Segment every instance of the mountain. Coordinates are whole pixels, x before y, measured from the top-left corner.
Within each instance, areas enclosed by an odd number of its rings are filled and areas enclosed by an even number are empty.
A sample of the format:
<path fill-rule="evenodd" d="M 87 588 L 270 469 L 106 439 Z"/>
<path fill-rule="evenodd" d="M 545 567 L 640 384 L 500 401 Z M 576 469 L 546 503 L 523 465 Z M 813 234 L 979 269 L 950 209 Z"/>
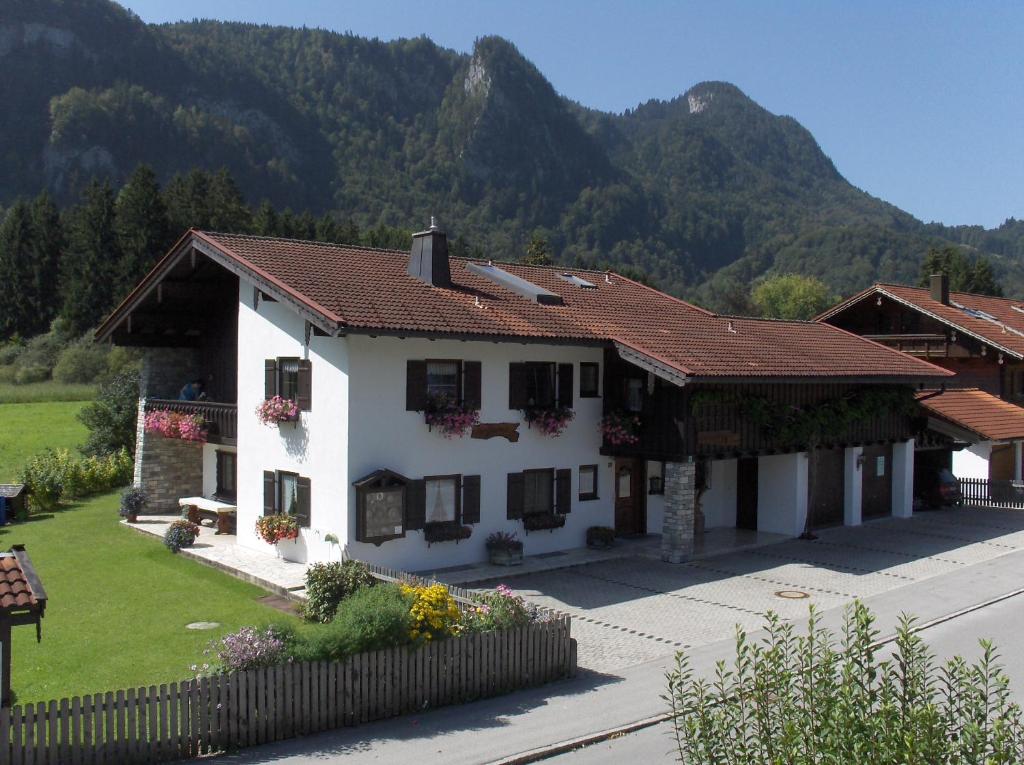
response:
<path fill-rule="evenodd" d="M 318 213 L 334 211 L 361 224 L 413 227 L 433 214 L 474 250 L 498 258 L 519 257 L 532 235 L 545 237 L 559 262 L 638 269 L 661 287 L 723 309 L 742 309 L 750 281 L 769 271 L 795 271 L 819 276 L 843 294 L 877 279 L 914 281 L 927 247 L 955 243 L 990 256 L 1009 293 L 1024 293 L 1024 223 L 1011 220 L 996 230 L 928 224 L 849 185 L 809 132 L 791 117 L 773 115 L 728 83 L 702 82 L 672 101 L 650 101 L 622 114 L 601 113 L 564 99 L 512 44 L 498 37 L 480 38 L 469 56 L 441 48 L 425 37 L 387 42 L 321 30 L 200 21 L 150 26 L 108 0 L 5 0 L 0 23 L 0 99 L 0 205 L 47 187 L 63 205 L 76 201 L 91 177 L 123 181 L 139 162 L 151 164 L 162 181 L 193 167 L 228 168 L 249 200 Z"/>

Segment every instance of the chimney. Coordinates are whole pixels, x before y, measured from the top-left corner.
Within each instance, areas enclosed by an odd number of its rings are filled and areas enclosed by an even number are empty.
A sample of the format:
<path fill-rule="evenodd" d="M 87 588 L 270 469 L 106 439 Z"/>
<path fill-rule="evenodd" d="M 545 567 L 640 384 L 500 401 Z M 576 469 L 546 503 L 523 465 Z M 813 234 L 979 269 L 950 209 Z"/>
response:
<path fill-rule="evenodd" d="M 437 226 L 436 219 L 432 215 L 430 228 L 425 231 L 413 234 L 413 238 L 408 269 L 408 274 L 433 286 L 440 287 L 451 287 L 451 281 L 446 233 Z"/>
<path fill-rule="evenodd" d="M 930 295 L 932 299 L 947 305 L 949 304 L 949 284 L 948 275 L 944 273 L 932 274 L 930 277 Z"/>

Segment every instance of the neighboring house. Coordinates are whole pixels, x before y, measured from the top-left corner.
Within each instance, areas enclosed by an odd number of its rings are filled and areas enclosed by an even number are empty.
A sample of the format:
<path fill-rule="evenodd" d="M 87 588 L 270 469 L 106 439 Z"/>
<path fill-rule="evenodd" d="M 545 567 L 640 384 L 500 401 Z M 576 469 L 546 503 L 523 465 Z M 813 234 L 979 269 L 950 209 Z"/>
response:
<path fill-rule="evenodd" d="M 720 317 L 611 272 L 449 259 L 445 233 L 434 227 L 413 236 L 411 253 L 190 230 L 100 327 L 97 338 L 145 349 L 135 480 L 148 488 L 156 511 L 175 512 L 177 497 L 201 494 L 237 506 L 239 543 L 265 547 L 253 529 L 259 516 L 288 509 L 301 520 L 300 540 L 283 551 L 290 557 L 314 561 L 338 554 L 325 539 L 332 534 L 351 556 L 411 570 L 428 570 L 484 560 L 484 539 L 495 530 L 517 531 L 529 556 L 582 546 L 589 526 L 613 526 L 620 535 L 661 533 L 665 560 L 686 560 L 703 528 L 736 526 L 798 536 L 807 526 L 860 522 L 862 515 L 911 513 L 914 419 L 905 408 L 880 406 L 820 438 L 779 423 L 837 402 L 863 402 L 866 393 L 912 398 L 911 387 L 940 382 L 949 372 L 823 324 Z M 141 428 L 143 412 L 162 409 L 202 413 L 213 423 L 206 445 L 157 437 Z M 423 415 L 439 395 L 479 412 L 479 423 L 465 437 L 445 438 Z M 274 394 L 297 402 L 298 420 L 268 427 L 258 421 L 255 410 Z M 559 436 L 545 435 L 525 414 L 571 408 L 575 415 Z M 211 402 L 175 402 L 180 387 L 194 378 L 204 379 Z M 468 525 L 468 540 L 428 544 L 426 535 Z M 626 425 L 627 439 L 602 431 L 602 418 L 612 416 Z M 808 440 L 821 447 L 809 461 Z"/>
<path fill-rule="evenodd" d="M 928 288 L 877 283 L 823 313 L 818 319 L 953 371 L 957 376 L 942 382 L 942 389 L 921 394 L 918 398 L 928 417 L 929 432 L 918 455 L 918 473 L 946 467 L 957 477 L 1021 482 L 1024 462 L 1024 303 L 1016 300 L 949 291 L 947 275 L 933 275 Z"/>

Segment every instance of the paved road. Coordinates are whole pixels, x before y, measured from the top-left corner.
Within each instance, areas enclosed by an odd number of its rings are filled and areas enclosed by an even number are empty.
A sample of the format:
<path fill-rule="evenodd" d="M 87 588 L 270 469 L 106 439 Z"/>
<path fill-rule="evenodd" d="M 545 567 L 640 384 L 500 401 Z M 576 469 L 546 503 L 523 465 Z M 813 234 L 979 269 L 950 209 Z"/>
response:
<path fill-rule="evenodd" d="M 937 658 L 943 660 L 960 654 L 971 663 L 980 656 L 979 638 L 990 638 L 1000 650 L 1002 664 L 1010 678 L 1013 695 L 1017 702 L 1024 705 L 1024 652 L 1014 649 L 1024 631 L 1024 595 L 1020 595 L 925 630 L 921 634 Z M 617 765 L 624 762 L 647 763 L 669 763 L 675 761 L 671 727 L 665 723 L 553 758 L 546 761 L 558 765 Z"/>

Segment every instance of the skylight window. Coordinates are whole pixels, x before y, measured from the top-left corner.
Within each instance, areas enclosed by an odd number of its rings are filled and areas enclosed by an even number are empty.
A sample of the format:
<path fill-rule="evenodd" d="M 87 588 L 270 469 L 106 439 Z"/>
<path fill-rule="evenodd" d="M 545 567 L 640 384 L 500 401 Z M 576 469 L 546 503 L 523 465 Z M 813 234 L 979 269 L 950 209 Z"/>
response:
<path fill-rule="evenodd" d="M 578 287 L 586 289 L 596 289 L 597 285 L 580 277 L 570 273 L 561 273 L 558 277 Z"/>

